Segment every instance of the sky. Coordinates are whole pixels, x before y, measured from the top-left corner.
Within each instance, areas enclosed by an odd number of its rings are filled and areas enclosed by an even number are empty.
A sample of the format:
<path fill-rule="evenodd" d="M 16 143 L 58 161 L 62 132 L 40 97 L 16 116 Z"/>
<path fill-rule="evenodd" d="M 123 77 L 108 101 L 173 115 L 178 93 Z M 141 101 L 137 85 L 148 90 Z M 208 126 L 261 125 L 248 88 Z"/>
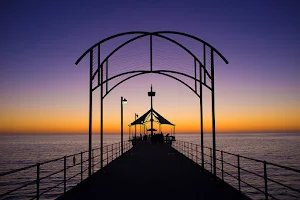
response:
<path fill-rule="evenodd" d="M 79 65 L 75 65 L 76 60 L 91 46 L 103 39 L 117 33 L 129 31 L 155 31 L 170 30 L 188 33 L 204 40 L 220 51 L 230 63 L 227 65 L 219 59 L 215 65 L 216 124 L 217 132 L 300 132 L 300 53 L 300 13 L 300 2 L 295 0 L 285 1 L 187 1 L 136 1 L 74 1 L 37 1 L 33 0 L 23 1 L 19 0 L 13 1 L 3 0 L 0 7 L 0 124 L 0 133 L 88 133 L 89 64 L 86 56 Z M 133 122 L 135 113 L 141 115 L 150 109 L 150 100 L 147 94 L 152 83 L 156 96 L 154 100 L 154 109 L 174 124 L 178 133 L 200 133 L 199 98 L 185 86 L 174 80 L 163 76 L 151 74 L 136 77 L 125 82 L 113 90 L 104 100 L 104 133 L 120 133 L 120 97 L 123 96 L 128 100 L 128 104 L 124 105 L 124 130 L 128 132 L 127 124 Z M 204 132 L 211 132 L 211 101 L 209 91 L 204 91 Z M 99 134 L 99 90 L 93 93 L 93 133 Z M 148 58 L 141 56 L 143 47 L 136 43 L 133 49 L 141 52 L 135 62 L 146 63 Z M 124 66 L 117 62 L 117 56 L 115 60 L 118 65 L 109 64 L 116 70 L 124 70 Z M 177 62 L 169 58 L 167 61 L 160 60 L 170 67 Z M 170 127 L 163 127 L 163 132 L 169 132 Z M 157 49 L 165 52 L 166 47 Z"/>

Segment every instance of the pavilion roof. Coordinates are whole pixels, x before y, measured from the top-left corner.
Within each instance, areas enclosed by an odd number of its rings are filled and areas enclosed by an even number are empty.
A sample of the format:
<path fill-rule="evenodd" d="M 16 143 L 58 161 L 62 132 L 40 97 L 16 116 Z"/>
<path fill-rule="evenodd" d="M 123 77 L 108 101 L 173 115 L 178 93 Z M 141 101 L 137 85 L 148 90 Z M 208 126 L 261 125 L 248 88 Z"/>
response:
<path fill-rule="evenodd" d="M 144 124 L 146 120 L 147 122 L 147 117 L 151 114 L 153 113 L 153 115 L 157 120 L 160 124 L 166 124 L 175 126 L 173 125 L 175 124 L 173 124 L 166 119 L 156 111 L 153 109 L 151 109 L 148 111 L 140 117 L 130 124 L 130 125 L 143 124 Z"/>

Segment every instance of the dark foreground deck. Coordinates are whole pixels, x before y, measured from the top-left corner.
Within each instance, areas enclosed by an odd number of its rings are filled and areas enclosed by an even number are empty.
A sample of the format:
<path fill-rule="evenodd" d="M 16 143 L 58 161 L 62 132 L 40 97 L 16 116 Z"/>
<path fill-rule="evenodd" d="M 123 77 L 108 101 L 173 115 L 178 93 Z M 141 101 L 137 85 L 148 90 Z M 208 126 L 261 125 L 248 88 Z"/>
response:
<path fill-rule="evenodd" d="M 69 200 L 84 199 L 152 199 L 213 199 L 249 199 L 226 183 L 219 180 L 214 180 L 209 172 L 201 172 L 201 167 L 178 152 L 170 146 L 161 144 L 139 144 L 101 170 L 95 173 L 90 179 L 84 181 L 60 197 L 59 199 Z"/>

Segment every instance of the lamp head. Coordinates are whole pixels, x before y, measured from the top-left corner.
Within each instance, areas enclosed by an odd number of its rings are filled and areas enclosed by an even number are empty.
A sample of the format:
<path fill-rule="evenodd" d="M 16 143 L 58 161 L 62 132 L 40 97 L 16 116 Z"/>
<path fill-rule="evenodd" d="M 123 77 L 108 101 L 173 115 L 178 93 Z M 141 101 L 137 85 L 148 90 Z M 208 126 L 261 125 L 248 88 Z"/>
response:
<path fill-rule="evenodd" d="M 127 104 L 127 101 L 124 97 L 123 102 L 123 104 Z"/>

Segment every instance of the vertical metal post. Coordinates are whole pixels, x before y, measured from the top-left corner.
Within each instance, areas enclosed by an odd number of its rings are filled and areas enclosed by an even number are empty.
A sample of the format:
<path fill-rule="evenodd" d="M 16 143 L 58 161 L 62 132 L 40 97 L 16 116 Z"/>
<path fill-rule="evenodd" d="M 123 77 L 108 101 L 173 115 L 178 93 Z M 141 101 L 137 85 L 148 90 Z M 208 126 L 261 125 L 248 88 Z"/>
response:
<path fill-rule="evenodd" d="M 100 113 L 100 143 L 101 153 L 100 157 L 101 161 L 101 170 L 103 167 L 103 64 L 100 69 L 101 73 L 101 79 L 100 96 L 100 105 L 101 103 L 100 108 L 101 106 Z"/>
<path fill-rule="evenodd" d="M 106 146 L 107 158 L 107 166 L 108 164 L 108 145 Z"/>
<path fill-rule="evenodd" d="M 64 156 L 64 194 L 66 191 L 66 156 Z"/>
<path fill-rule="evenodd" d="M 197 77 L 196 79 L 197 74 L 196 71 L 197 73 L 196 69 L 197 71 L 196 66 L 197 62 L 196 64 L 196 58 L 194 58 L 194 70 L 195 84 L 195 91 L 197 94 Z"/>
<path fill-rule="evenodd" d="M 223 159 L 223 151 L 221 151 L 221 161 L 222 175 L 222 179 L 224 182 L 224 171 L 223 164 L 224 166 Z"/>
<path fill-rule="evenodd" d="M 81 174 L 81 183 L 83 180 L 83 154 L 81 151 L 80 155 L 81 153 L 81 172 L 80 170 Z"/>
<path fill-rule="evenodd" d="M 100 45 L 98 45 L 98 85 L 102 85 L 103 81 L 101 80 L 103 79 L 102 72 L 104 71 L 101 71 L 101 67 L 100 63 L 101 65 L 100 54 Z M 100 159 L 100 170 L 103 166 L 103 157 L 101 157 L 101 153 L 103 149 L 101 149 L 102 144 L 101 143 L 100 141 L 99 155 Z M 102 123 L 101 118 L 100 123 L 100 131 L 101 129 Z M 100 99 L 102 99 L 103 95 L 101 92 Z M 102 106 L 101 104 L 100 113 L 102 112 Z M 102 138 L 101 134 L 100 132 L 100 137 Z M 100 76 L 101 73 L 101 78 Z M 102 88 L 101 89 L 102 91 Z"/>
<path fill-rule="evenodd" d="M 210 160 L 211 172 L 214 171 L 212 169 L 213 163 L 212 150 L 210 147 Z"/>
<path fill-rule="evenodd" d="M 112 160 L 114 160 L 114 147 L 113 149 L 114 145 L 113 143 L 112 146 Z"/>
<path fill-rule="evenodd" d="M 238 186 L 240 192 L 241 190 L 240 177 L 240 155 L 237 155 L 238 167 Z"/>
<path fill-rule="evenodd" d="M 39 191 L 40 185 L 40 163 L 37 163 L 37 178 L 36 183 L 37 181 L 36 190 L 36 199 L 39 200 L 40 195 Z"/>
<path fill-rule="evenodd" d="M 92 87 L 93 65 L 93 48 L 90 52 L 90 66 L 89 89 L 89 158 L 88 165 L 89 163 L 88 173 L 89 178 L 91 175 L 91 159 L 92 141 Z"/>
<path fill-rule="evenodd" d="M 123 98 L 121 95 L 121 154 L 123 154 Z"/>
<path fill-rule="evenodd" d="M 98 60 L 97 58 L 98 62 L 98 68 L 97 66 L 98 70 L 97 68 L 98 74 L 97 73 L 98 76 L 98 85 L 100 85 L 100 45 L 98 45 Z"/>
<path fill-rule="evenodd" d="M 204 170 L 204 143 L 203 139 L 204 141 L 203 130 L 203 93 L 202 72 L 202 67 L 200 64 L 200 125 L 201 141 L 201 162 L 202 170 Z"/>
<path fill-rule="evenodd" d="M 94 148 L 92 151 L 92 173 L 94 173 Z"/>
<path fill-rule="evenodd" d="M 196 154 L 195 152 L 196 158 L 196 162 L 198 165 L 198 145 L 196 143 Z"/>
<path fill-rule="evenodd" d="M 191 157 L 190 156 L 189 146 L 190 146 L 188 142 L 187 145 L 187 157 Z"/>
<path fill-rule="evenodd" d="M 206 85 L 206 73 L 205 75 L 206 71 L 206 46 L 207 45 L 203 44 L 203 60 L 204 70 L 205 68 L 204 73 L 204 82 Z"/>
<path fill-rule="evenodd" d="M 108 80 L 108 58 L 106 61 L 106 80 Z M 106 94 L 108 91 L 108 82 L 106 82 L 105 86 L 106 84 Z"/>
<path fill-rule="evenodd" d="M 214 53 L 212 49 L 211 50 L 211 80 L 212 92 L 211 90 L 212 96 L 212 125 L 213 143 L 213 173 L 216 178 L 216 135 L 215 118 L 215 96 L 214 79 Z"/>
<path fill-rule="evenodd" d="M 267 170 L 266 163 L 267 165 L 266 161 L 263 162 L 264 166 L 264 176 L 265 190 L 265 199 L 268 200 L 268 191 L 267 176 Z"/>
<path fill-rule="evenodd" d="M 135 125 L 135 141 L 136 139 L 136 123 Z M 137 114 L 135 112 L 135 121 L 136 119 Z"/>
<path fill-rule="evenodd" d="M 152 48 L 152 35 L 150 35 L 150 71 L 152 71 L 152 53 L 153 55 Z"/>

